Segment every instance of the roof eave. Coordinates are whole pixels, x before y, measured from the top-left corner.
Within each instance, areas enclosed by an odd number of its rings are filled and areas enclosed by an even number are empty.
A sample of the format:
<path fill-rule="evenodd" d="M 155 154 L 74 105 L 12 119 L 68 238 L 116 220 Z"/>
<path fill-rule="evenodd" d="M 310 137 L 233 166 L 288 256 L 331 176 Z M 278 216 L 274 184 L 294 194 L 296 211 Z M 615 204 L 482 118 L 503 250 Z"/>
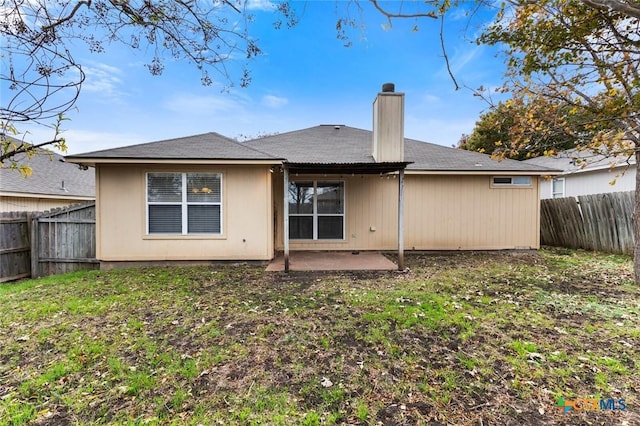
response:
<path fill-rule="evenodd" d="M 189 165 L 215 164 L 218 165 L 278 165 L 283 163 L 284 159 L 280 159 L 276 158 L 272 159 L 219 159 L 210 158 L 206 159 L 198 158 L 165 159 L 161 158 L 130 158 L 132 157 L 112 158 L 78 157 L 68 156 L 66 161 L 87 166 L 95 167 L 96 164 L 156 164 Z"/>
<path fill-rule="evenodd" d="M 412 162 L 379 162 L 345 163 L 313 163 L 291 162 L 286 162 L 282 165 L 291 172 L 295 173 L 316 174 L 320 173 L 325 174 L 339 174 L 348 173 L 361 175 L 364 174 L 383 174 L 397 172 L 406 168 Z"/>
<path fill-rule="evenodd" d="M 46 193 L 24 192 L 0 191 L 0 196 L 12 197 L 19 198 L 39 198 L 48 199 L 83 200 L 90 201 L 95 200 L 95 195 L 86 195 L 63 193 L 65 194 Z"/>
<path fill-rule="evenodd" d="M 407 169 L 405 173 L 410 174 L 437 175 L 514 175 L 539 176 L 554 176 L 562 174 L 562 171 L 558 170 L 547 170 L 543 171 L 537 170 L 478 170 L 460 169 L 456 170 L 430 169 Z"/>
<path fill-rule="evenodd" d="M 598 166 L 590 167 L 588 166 L 583 169 L 582 168 L 571 170 L 566 170 L 561 173 L 567 175 L 582 173 L 592 172 L 596 172 L 604 170 L 615 171 L 618 169 L 623 168 L 628 169 L 635 168 L 636 164 L 634 163 L 622 163 L 613 165 L 609 164 Z"/>

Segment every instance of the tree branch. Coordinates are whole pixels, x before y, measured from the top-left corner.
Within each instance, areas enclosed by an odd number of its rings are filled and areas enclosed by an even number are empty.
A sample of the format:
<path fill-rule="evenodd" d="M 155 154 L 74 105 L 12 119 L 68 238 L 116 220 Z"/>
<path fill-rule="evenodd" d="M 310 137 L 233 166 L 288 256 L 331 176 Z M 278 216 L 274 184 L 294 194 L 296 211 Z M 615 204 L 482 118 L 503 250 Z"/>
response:
<path fill-rule="evenodd" d="M 227 0 L 223 0 L 223 2 L 232 8 L 238 13 L 242 13 L 240 9 L 234 5 L 231 1 Z M 184 5 L 183 1 L 182 3 L 181 1 L 180 3 Z"/>
<path fill-rule="evenodd" d="M 598 9 L 607 11 L 609 10 L 617 12 L 628 16 L 633 17 L 640 19 L 640 5 L 632 5 L 625 1 L 615 0 L 582 0 L 583 3 L 591 7 Z"/>
<path fill-rule="evenodd" d="M 46 32 L 51 30 L 56 27 L 72 19 L 80 8 L 84 5 L 90 8 L 92 0 L 82 0 L 77 3 L 72 10 L 68 15 L 48 25 L 42 27 L 42 32 Z"/>
<path fill-rule="evenodd" d="M 445 45 L 444 36 L 444 13 L 441 17 L 440 36 L 441 47 L 447 71 L 455 86 L 455 90 L 459 90 L 460 86 L 459 86 L 451 69 L 450 64 Z"/>
<path fill-rule="evenodd" d="M 391 19 L 394 18 L 409 18 L 426 17 L 436 19 L 438 18 L 437 14 L 433 11 L 424 13 L 414 13 L 410 14 L 394 13 L 390 12 L 382 7 L 377 0 L 369 0 L 377 10 L 385 16 Z"/>
<path fill-rule="evenodd" d="M 16 149 L 6 153 L 2 153 L 0 156 L 0 165 L 5 160 L 19 154 L 23 153 L 27 153 L 41 147 L 48 145 L 53 145 L 64 141 L 64 139 L 55 139 L 53 140 L 33 145 L 22 142 Z M 0 142 L 4 143 L 7 139 L 1 139 Z"/>

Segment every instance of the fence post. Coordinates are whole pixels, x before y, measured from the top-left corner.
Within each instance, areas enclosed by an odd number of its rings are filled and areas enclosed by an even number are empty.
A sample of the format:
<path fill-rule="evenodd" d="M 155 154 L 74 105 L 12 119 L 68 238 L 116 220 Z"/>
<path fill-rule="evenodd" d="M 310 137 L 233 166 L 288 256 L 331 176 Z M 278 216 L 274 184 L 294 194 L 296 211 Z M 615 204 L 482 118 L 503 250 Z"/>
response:
<path fill-rule="evenodd" d="M 30 219 L 30 235 L 31 243 L 30 241 L 31 251 L 31 277 L 36 278 L 40 276 L 39 265 L 39 243 L 38 239 L 39 233 L 39 228 L 38 215 L 34 215 Z"/>

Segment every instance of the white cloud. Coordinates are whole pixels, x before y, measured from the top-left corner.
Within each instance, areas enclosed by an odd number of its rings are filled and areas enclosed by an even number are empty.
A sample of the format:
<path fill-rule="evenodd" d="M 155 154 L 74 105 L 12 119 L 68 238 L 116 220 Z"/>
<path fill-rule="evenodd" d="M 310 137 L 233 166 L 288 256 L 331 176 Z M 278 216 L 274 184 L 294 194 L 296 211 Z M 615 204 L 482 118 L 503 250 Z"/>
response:
<path fill-rule="evenodd" d="M 44 148 L 53 150 L 63 155 L 68 155 L 130 145 L 147 142 L 150 142 L 144 135 L 131 132 L 117 132 L 65 129 L 59 136 L 66 138 L 67 152 L 61 152 L 50 145 Z M 20 137 L 31 143 L 40 143 L 51 140 L 55 135 L 52 129 L 42 126 L 30 126 L 32 127 L 19 129 L 24 133 Z"/>
<path fill-rule="evenodd" d="M 82 90 L 87 92 L 98 93 L 103 97 L 107 98 L 111 101 L 121 98 L 126 94 L 120 89 L 123 84 L 122 77 L 123 73 L 120 68 L 101 63 L 95 63 L 84 67 L 83 68 L 86 78 L 82 86 Z"/>
<path fill-rule="evenodd" d="M 251 10 L 269 11 L 273 11 L 276 7 L 274 3 L 272 1 L 268 0 L 247 0 L 246 5 L 246 9 Z"/>
<path fill-rule="evenodd" d="M 207 96 L 187 94 L 180 94 L 165 101 L 163 107 L 168 110 L 183 115 L 195 115 L 199 116 L 206 115 L 218 114 L 222 113 L 227 114 L 243 110 L 243 102 L 239 99 L 233 97 L 229 94 L 221 94 L 218 96 Z"/>
<path fill-rule="evenodd" d="M 68 130 L 63 134 L 66 139 L 68 150 L 66 155 L 76 154 L 80 153 L 131 145 L 142 143 L 149 142 L 143 135 L 127 132 L 120 133 L 118 132 L 106 132 L 82 130 Z"/>
<path fill-rule="evenodd" d="M 436 95 L 431 93 L 425 92 L 421 97 L 422 102 L 424 102 L 428 104 L 431 104 L 436 103 L 441 101 L 440 97 Z"/>
<path fill-rule="evenodd" d="M 284 106 L 288 104 L 288 102 L 289 102 L 287 98 L 280 97 L 273 95 L 265 95 L 262 99 L 262 105 L 263 105 L 270 108 L 279 108 Z"/>
<path fill-rule="evenodd" d="M 456 7 L 451 9 L 450 10 L 446 15 L 446 19 L 455 21 L 459 21 L 467 19 L 468 20 L 470 15 L 470 11 L 464 7 Z"/>
<path fill-rule="evenodd" d="M 451 71 L 455 74 L 459 73 L 470 63 L 480 56 L 483 50 L 484 50 L 483 46 L 466 46 L 466 48 L 462 50 L 455 51 L 453 55 L 449 60 Z"/>

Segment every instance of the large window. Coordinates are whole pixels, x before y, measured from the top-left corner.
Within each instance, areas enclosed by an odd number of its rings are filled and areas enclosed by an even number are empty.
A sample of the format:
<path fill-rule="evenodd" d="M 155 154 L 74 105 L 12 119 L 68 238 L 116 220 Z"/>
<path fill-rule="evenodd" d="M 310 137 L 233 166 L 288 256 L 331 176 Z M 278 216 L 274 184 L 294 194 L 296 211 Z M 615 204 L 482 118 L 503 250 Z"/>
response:
<path fill-rule="evenodd" d="M 334 239 L 344 239 L 344 182 L 337 182 L 306 181 L 308 182 L 291 182 L 289 186 L 289 239 L 307 239 L 311 240 Z"/>
<path fill-rule="evenodd" d="M 148 234 L 222 234 L 222 175 L 217 173 L 147 173 L 147 218 Z"/>

